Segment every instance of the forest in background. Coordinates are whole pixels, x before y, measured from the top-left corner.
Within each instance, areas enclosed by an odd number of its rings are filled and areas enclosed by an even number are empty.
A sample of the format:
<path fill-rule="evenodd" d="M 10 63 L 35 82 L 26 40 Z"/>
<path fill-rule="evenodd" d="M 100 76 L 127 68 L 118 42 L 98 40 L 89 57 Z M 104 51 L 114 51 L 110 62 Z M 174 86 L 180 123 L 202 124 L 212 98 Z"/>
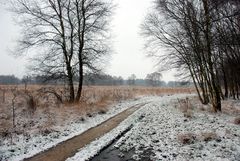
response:
<path fill-rule="evenodd" d="M 166 82 L 161 80 L 161 79 L 157 80 L 151 79 L 147 77 L 144 79 L 134 78 L 134 79 L 130 77 L 128 79 L 124 79 L 120 76 L 118 77 L 105 74 L 89 74 L 84 77 L 83 85 L 90 86 L 94 86 L 92 85 L 99 86 L 120 86 L 125 85 L 138 86 L 142 86 L 163 87 L 189 87 L 193 86 L 193 83 L 189 81 L 172 81 Z M 14 75 L 0 75 L 0 85 L 44 85 L 48 84 L 55 85 L 59 85 L 64 84 L 64 81 L 62 80 L 46 82 L 43 76 L 35 76 L 29 77 L 31 76 L 26 76 L 22 78 L 19 78 Z"/>

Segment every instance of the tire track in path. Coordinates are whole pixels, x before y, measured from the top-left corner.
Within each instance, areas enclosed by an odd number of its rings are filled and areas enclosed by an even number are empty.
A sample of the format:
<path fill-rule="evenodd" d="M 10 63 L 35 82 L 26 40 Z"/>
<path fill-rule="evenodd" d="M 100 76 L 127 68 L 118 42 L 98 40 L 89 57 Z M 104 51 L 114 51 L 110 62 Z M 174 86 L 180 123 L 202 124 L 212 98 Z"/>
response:
<path fill-rule="evenodd" d="M 90 143 L 95 140 L 95 139 L 100 137 L 109 132 L 116 127 L 124 120 L 129 116 L 139 109 L 141 107 L 149 103 L 148 101 L 148 103 L 144 103 L 135 105 L 118 114 L 107 120 L 95 127 L 91 128 L 83 133 L 70 139 L 63 142 L 55 146 L 32 157 L 24 159 L 24 161 L 64 161 L 68 158 L 74 156 L 74 154 L 78 152 L 79 149 Z"/>

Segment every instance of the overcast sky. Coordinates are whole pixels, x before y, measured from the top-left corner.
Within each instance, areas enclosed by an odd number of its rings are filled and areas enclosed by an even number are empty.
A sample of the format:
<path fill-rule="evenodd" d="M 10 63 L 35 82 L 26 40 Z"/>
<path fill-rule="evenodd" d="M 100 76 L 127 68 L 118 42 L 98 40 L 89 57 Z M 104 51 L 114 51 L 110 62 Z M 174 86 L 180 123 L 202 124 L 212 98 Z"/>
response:
<path fill-rule="evenodd" d="M 144 39 L 140 35 L 140 25 L 148 11 L 152 5 L 152 0 L 116 0 L 117 6 L 115 13 L 113 17 L 112 25 L 113 43 L 113 48 L 114 52 L 110 61 L 110 65 L 105 71 L 106 73 L 117 76 L 121 76 L 125 78 L 125 79 L 132 74 L 134 74 L 139 78 L 145 78 L 147 74 L 153 72 L 157 70 L 154 63 L 152 59 L 145 56 L 144 47 Z M 21 77 L 26 74 L 25 68 L 28 63 L 27 58 L 15 58 L 9 54 L 9 50 L 14 46 L 14 42 L 17 38 L 20 31 L 19 27 L 13 22 L 12 16 L 9 12 L 4 9 L 4 4 L 3 6 L 0 1 L 0 18 L 1 22 L 0 29 L 0 75 L 5 74 L 14 74 L 19 77 Z M 165 81 L 174 80 L 173 74 L 169 72 L 163 73 L 163 78 Z"/>

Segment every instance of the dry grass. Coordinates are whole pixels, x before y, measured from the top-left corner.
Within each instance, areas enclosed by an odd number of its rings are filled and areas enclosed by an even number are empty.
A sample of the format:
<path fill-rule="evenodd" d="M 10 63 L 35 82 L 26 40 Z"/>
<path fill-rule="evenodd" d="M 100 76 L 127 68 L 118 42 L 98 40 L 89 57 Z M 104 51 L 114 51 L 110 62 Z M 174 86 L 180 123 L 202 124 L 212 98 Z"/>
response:
<path fill-rule="evenodd" d="M 240 105 L 239 101 L 235 100 L 225 100 L 223 101 L 222 102 L 222 112 L 226 114 L 238 116 L 240 115 Z"/>
<path fill-rule="evenodd" d="M 240 115 L 240 102 L 239 100 L 227 99 L 221 101 L 222 105 L 222 113 L 225 114 L 232 116 L 234 116 L 236 117 Z M 198 111 L 199 112 L 207 112 L 215 115 L 216 113 L 214 112 L 212 107 L 210 103 L 206 105 L 203 105 L 200 101 L 198 97 L 191 97 L 191 104 L 194 105 L 194 110 Z"/>
<path fill-rule="evenodd" d="M 49 86 L 29 85 L 26 92 L 23 85 L 15 86 L 0 85 L 0 136 L 7 137 L 10 130 L 25 135 L 36 132 L 45 134 L 50 131 L 56 126 L 60 126 L 74 121 L 79 122 L 83 122 L 86 117 L 92 117 L 97 114 L 105 114 L 109 109 L 110 105 L 119 102 L 130 99 L 133 99 L 139 96 L 150 95 L 169 95 L 177 93 L 189 93 L 194 92 L 194 89 L 188 88 L 163 88 L 141 87 L 115 86 L 89 86 L 91 87 L 84 86 L 83 89 L 81 101 L 79 103 L 71 104 L 59 101 L 60 96 L 63 100 L 66 97 L 63 86 Z M 13 127 L 12 118 L 12 99 L 14 95 L 13 91 L 17 92 L 17 96 L 14 101 L 16 117 L 16 127 Z M 50 93 L 45 92 L 51 89 Z M 4 91 L 4 94 L 1 92 Z"/>
<path fill-rule="evenodd" d="M 214 132 L 202 132 L 200 136 L 201 140 L 204 141 L 208 142 L 209 141 L 217 139 L 217 134 Z"/>
<path fill-rule="evenodd" d="M 186 144 L 193 144 L 199 141 L 203 141 L 208 142 L 214 140 L 216 140 L 218 137 L 216 133 L 214 132 L 201 132 L 200 134 L 196 134 L 191 132 L 187 132 L 187 133 L 178 134 L 177 137 L 177 139 L 181 144 L 185 145 Z"/>
<path fill-rule="evenodd" d="M 190 101 L 189 98 L 184 98 L 186 99 L 182 99 L 178 100 L 178 107 L 182 113 L 183 113 L 184 117 L 189 118 L 193 118 L 194 115 L 193 110 L 193 106 Z"/>
<path fill-rule="evenodd" d="M 177 138 L 180 143 L 185 145 L 186 144 L 193 144 L 196 140 L 196 135 L 193 133 L 187 132 L 189 133 L 178 134 Z"/>
<path fill-rule="evenodd" d="M 240 117 L 236 117 L 233 122 L 235 123 L 233 124 L 240 125 Z"/>

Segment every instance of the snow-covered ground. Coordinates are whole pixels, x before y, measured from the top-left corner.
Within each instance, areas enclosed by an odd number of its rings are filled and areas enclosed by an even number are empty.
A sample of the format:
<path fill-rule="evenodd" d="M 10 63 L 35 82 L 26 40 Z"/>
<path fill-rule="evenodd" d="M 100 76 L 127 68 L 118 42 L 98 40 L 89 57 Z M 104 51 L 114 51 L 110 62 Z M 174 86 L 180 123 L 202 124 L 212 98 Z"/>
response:
<path fill-rule="evenodd" d="M 81 116 L 71 120 L 71 122 L 67 122 L 63 125 L 59 126 L 55 126 L 51 131 L 45 131 L 45 133 L 35 133 L 26 135 L 20 134 L 15 134 L 13 138 L 13 144 L 10 138 L 0 139 L 0 161 L 10 161 L 21 160 L 32 156 L 51 147 L 52 147 L 61 142 L 80 134 L 92 127 L 96 126 L 101 123 L 119 113 L 130 107 L 140 103 L 144 103 L 151 100 L 155 97 L 141 97 L 141 98 L 125 101 L 121 103 L 116 104 L 109 109 L 106 114 L 97 114 L 90 117 L 85 117 L 84 120 L 81 120 Z"/>
<path fill-rule="evenodd" d="M 192 118 L 186 118 L 182 112 L 176 107 L 177 98 L 183 98 L 187 95 L 172 95 L 174 96 L 155 97 L 151 99 L 151 103 L 144 106 L 129 117 L 109 133 L 100 138 L 83 148 L 74 156 L 67 161 L 82 161 L 87 160 L 97 154 L 101 149 L 107 145 L 123 131 L 130 126 L 134 127 L 116 142 L 118 143 L 114 146 L 124 152 L 134 149 L 135 153 L 132 157 L 135 160 L 140 160 L 146 151 L 151 154 L 150 159 L 153 160 L 175 160 L 179 161 L 184 160 L 203 160 L 236 161 L 240 160 L 240 126 L 232 123 L 234 116 L 223 114 L 214 114 L 204 111 L 194 110 Z M 198 106 L 194 104 L 193 106 Z"/>

